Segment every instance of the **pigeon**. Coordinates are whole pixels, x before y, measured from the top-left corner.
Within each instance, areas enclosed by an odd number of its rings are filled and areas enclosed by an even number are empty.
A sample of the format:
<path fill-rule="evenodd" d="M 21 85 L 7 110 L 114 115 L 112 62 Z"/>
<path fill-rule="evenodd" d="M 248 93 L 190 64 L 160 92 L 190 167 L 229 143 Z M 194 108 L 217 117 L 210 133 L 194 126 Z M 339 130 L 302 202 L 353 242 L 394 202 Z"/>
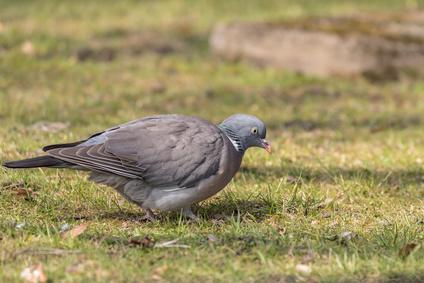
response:
<path fill-rule="evenodd" d="M 255 116 L 244 114 L 235 114 L 226 119 L 220 125 L 215 125 L 201 118 L 174 114 L 144 117 L 97 133 L 84 140 L 70 143 L 48 145 L 43 148 L 46 155 L 22 160 L 5 162 L 3 166 L 10 168 L 34 168 L 38 167 L 65 168 L 89 171 L 91 181 L 109 186 L 115 189 L 127 200 L 136 204 L 144 210 L 146 219 L 154 220 L 155 216 L 152 210 L 169 211 L 179 211 L 188 218 L 198 219 L 191 209 L 192 205 L 209 198 L 219 192 L 229 183 L 240 167 L 244 153 L 249 147 L 259 147 L 271 152 L 271 146 L 266 140 L 266 125 Z"/>

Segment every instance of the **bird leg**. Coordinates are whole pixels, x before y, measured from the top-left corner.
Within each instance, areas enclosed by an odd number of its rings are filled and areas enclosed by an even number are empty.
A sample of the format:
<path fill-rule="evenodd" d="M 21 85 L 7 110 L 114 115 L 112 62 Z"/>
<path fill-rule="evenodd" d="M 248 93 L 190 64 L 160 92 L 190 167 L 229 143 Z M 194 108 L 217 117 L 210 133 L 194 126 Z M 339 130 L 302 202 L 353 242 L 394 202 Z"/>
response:
<path fill-rule="evenodd" d="M 190 206 L 188 207 L 182 208 L 181 211 L 182 215 L 183 215 L 188 218 L 192 220 L 197 222 L 198 221 L 199 221 L 198 215 L 197 217 L 192 211 Z"/>
<path fill-rule="evenodd" d="M 153 222 L 157 220 L 157 218 L 151 209 L 147 208 L 145 209 L 143 210 L 145 210 L 145 214 L 142 218 L 143 221 L 146 221 Z"/>

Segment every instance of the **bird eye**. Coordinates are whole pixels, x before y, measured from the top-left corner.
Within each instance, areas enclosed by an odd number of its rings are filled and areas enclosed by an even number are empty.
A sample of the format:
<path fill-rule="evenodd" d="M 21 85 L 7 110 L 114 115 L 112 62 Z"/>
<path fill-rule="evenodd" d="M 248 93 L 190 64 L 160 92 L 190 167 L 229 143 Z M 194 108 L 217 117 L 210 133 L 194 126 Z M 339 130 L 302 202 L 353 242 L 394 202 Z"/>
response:
<path fill-rule="evenodd" d="M 251 130 L 251 133 L 255 135 L 258 133 L 258 128 L 257 127 L 253 127 Z"/>

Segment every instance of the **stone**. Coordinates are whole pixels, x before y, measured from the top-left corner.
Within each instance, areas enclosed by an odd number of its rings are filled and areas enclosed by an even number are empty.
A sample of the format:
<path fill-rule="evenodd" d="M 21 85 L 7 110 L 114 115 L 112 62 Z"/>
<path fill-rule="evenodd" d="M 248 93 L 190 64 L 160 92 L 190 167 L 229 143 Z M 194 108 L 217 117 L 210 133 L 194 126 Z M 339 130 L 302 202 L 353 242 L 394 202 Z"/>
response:
<path fill-rule="evenodd" d="M 272 67 L 320 77 L 327 77 L 336 75 L 348 77 L 358 75 L 394 77 L 399 72 L 404 71 L 415 74 L 424 74 L 424 12 L 408 12 L 408 14 L 401 14 L 337 18 L 318 18 L 281 22 L 236 22 L 224 24 L 218 24 L 214 29 L 210 38 L 210 44 L 212 52 L 222 58 L 233 61 L 242 60 L 250 62 L 260 66 Z"/>

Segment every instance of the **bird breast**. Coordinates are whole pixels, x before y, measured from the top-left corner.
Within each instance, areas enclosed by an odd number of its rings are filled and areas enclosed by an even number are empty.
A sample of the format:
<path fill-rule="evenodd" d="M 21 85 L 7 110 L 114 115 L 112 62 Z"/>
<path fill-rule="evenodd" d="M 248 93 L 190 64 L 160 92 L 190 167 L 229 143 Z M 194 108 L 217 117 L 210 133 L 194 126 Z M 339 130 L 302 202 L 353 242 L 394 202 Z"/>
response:
<path fill-rule="evenodd" d="M 192 204 L 202 201 L 214 195 L 224 188 L 229 183 L 240 167 L 243 155 L 236 151 L 230 140 L 223 134 L 224 144 L 221 154 L 219 169 L 217 173 L 203 180 L 193 187 L 168 190 L 153 189 L 151 193 L 142 206 L 146 208 L 165 210 L 177 210 L 183 208 L 188 207 Z"/>

